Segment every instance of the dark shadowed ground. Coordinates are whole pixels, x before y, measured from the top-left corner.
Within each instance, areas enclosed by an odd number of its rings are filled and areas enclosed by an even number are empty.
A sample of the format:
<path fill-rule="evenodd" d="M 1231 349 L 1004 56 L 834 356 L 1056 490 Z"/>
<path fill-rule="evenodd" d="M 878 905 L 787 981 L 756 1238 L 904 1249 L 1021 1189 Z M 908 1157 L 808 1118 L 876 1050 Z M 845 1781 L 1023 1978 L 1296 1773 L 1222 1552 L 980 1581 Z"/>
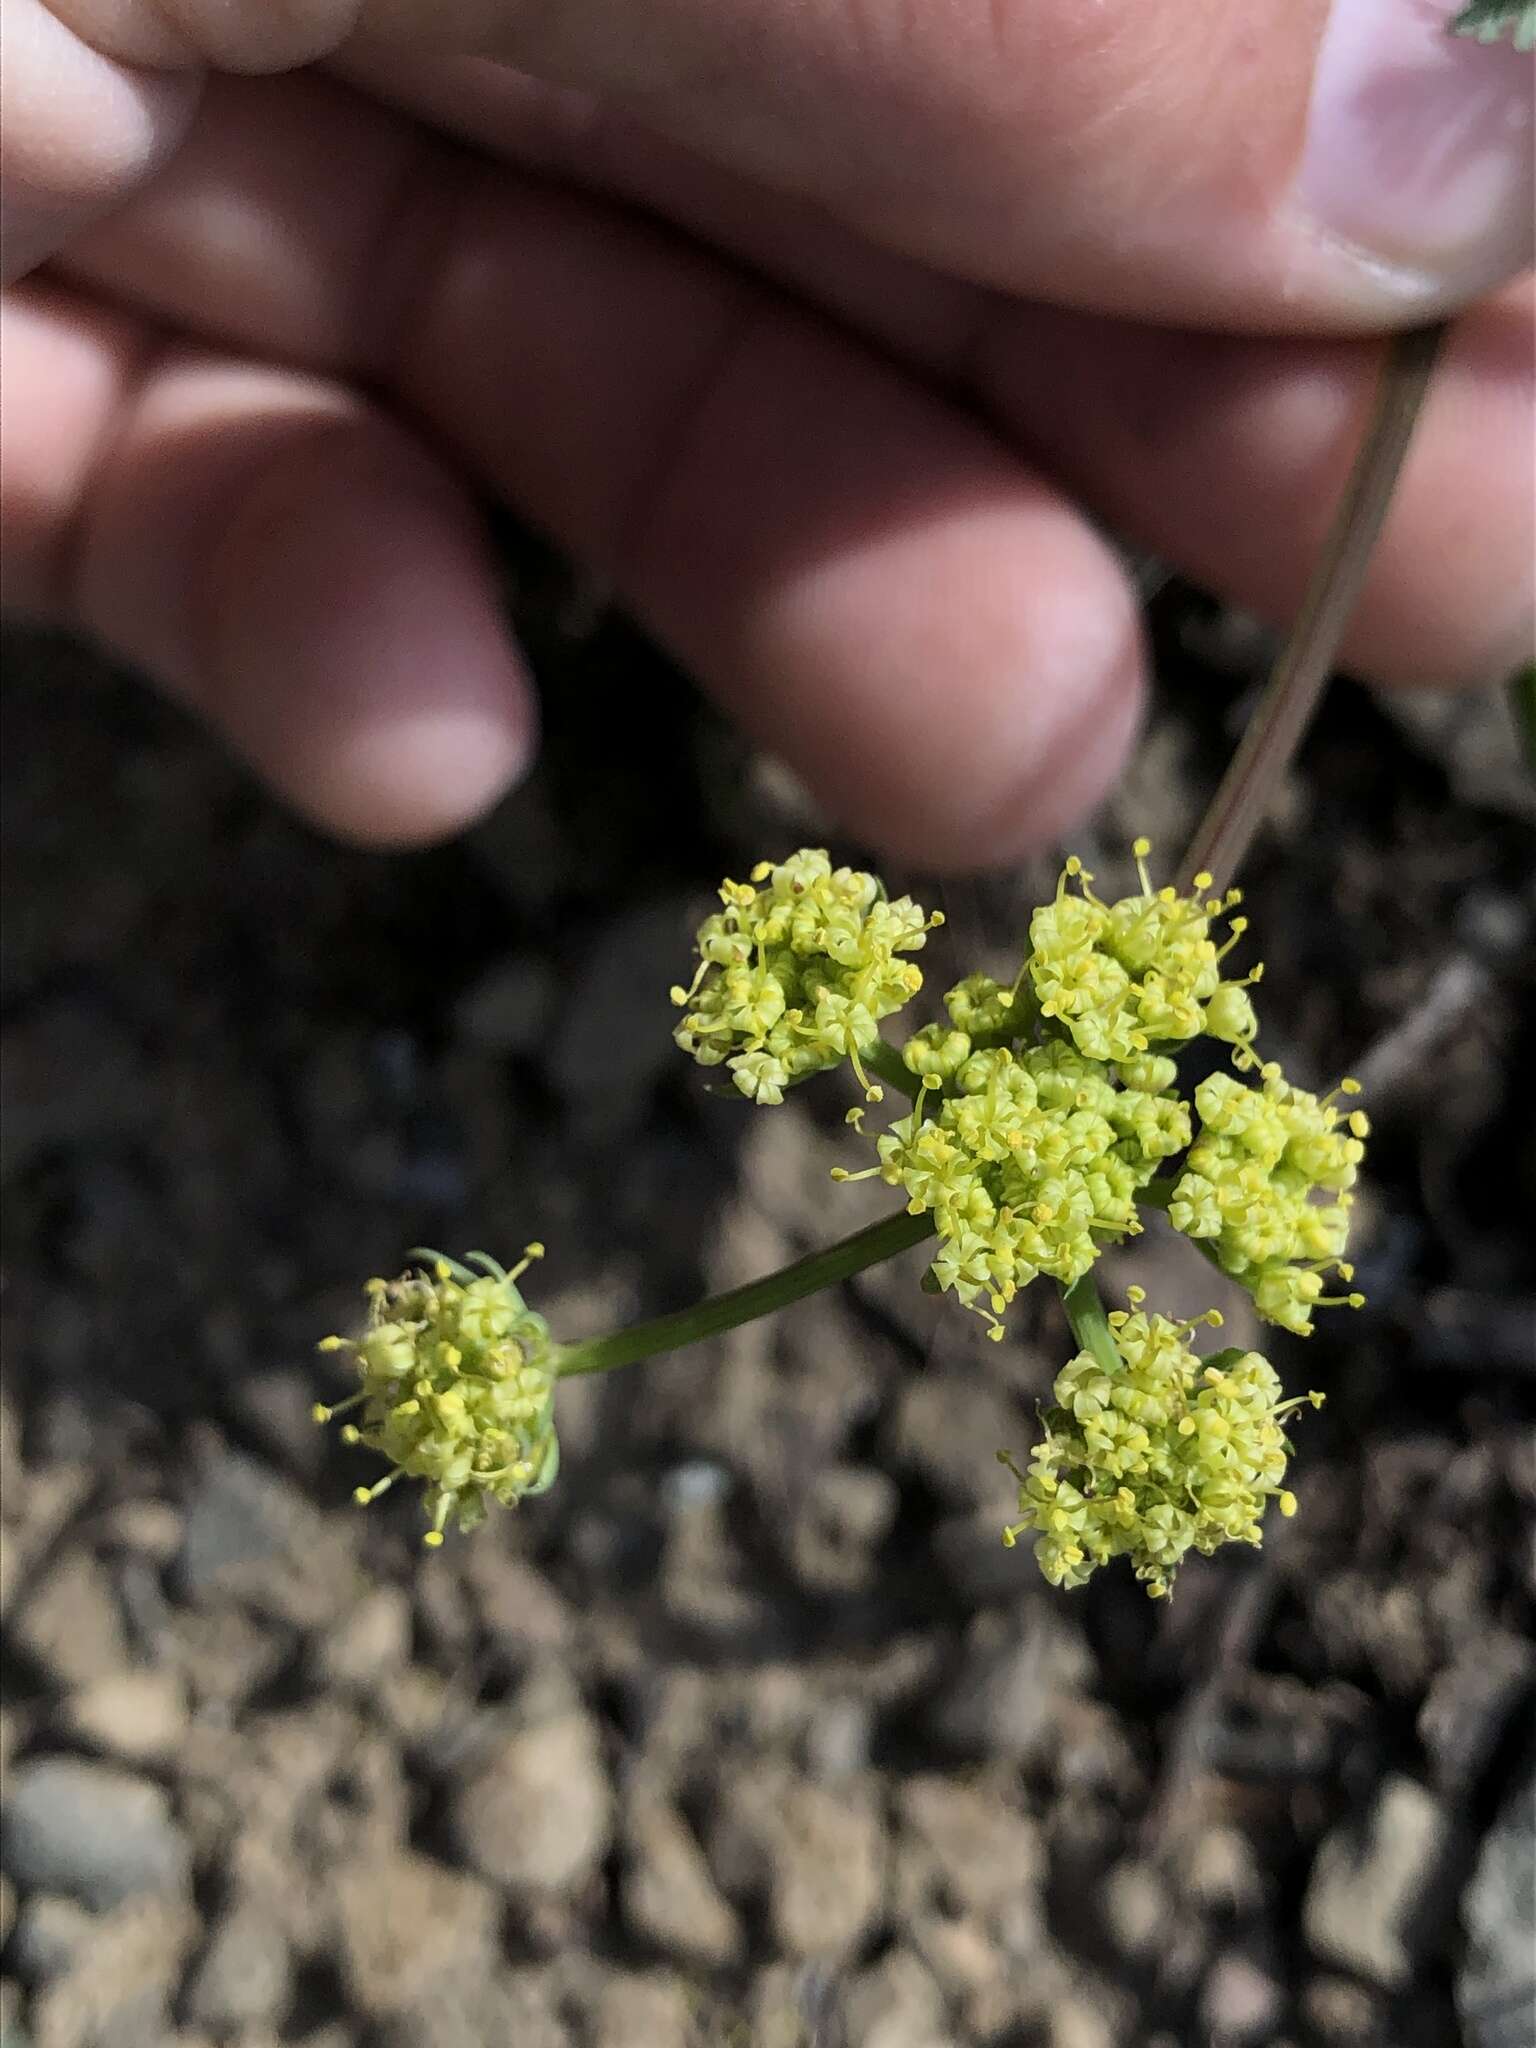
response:
<path fill-rule="evenodd" d="M 1011 1502 L 994 1450 L 1023 1447 L 1066 1340 L 1048 1299 L 1001 1348 L 903 1268 L 663 1363 L 566 1390 L 558 1489 L 474 1539 L 426 1557 L 406 1498 L 359 1514 L 348 1493 L 373 1468 L 311 1427 L 309 1403 L 336 1385 L 312 1346 L 411 1245 L 550 1246 L 534 1299 L 572 1337 L 753 1274 L 876 1213 L 889 1194 L 825 1177 L 852 1150 L 836 1080 L 773 1112 L 713 1096 L 670 1044 L 667 994 L 717 876 L 821 834 L 781 775 L 745 757 L 644 648 L 537 567 L 521 604 L 545 676 L 551 759 L 536 784 L 466 844 L 399 860 L 335 850 L 284 818 L 175 713 L 54 644 L 12 644 L 4 764 L 4 1604 L 3 2048 L 811 2048 L 1533 2048 L 1536 1519 L 1536 831 L 1498 706 L 1429 704 L 1391 715 L 1340 685 L 1248 878 L 1269 1050 L 1309 1086 L 1361 1073 L 1378 1133 L 1359 1215 L 1364 1312 L 1272 1350 L 1287 1379 L 1330 1396 L 1299 1428 L 1301 1513 L 1265 1549 L 1189 1566 L 1167 1611 L 1115 1575 L 1063 1597 L 997 1541 Z M 1168 681 L 1132 783 L 1080 848 L 1108 879 L 1141 829 L 1172 864 L 1212 784 L 1262 658 L 1254 637 L 1174 586 L 1154 608 Z M 1006 963 L 1051 864 L 1003 884 L 950 886 L 931 979 Z M 1182 1245 L 1150 1240 L 1134 1259 L 1160 1305 L 1205 1306 L 1212 1276 Z"/>

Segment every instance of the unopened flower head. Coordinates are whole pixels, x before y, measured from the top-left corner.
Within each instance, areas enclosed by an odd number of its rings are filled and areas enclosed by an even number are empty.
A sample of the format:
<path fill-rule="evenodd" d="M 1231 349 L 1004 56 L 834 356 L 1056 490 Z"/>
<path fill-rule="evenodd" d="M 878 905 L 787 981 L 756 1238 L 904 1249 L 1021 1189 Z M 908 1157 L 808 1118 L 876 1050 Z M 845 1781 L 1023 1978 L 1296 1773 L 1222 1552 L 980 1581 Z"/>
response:
<path fill-rule="evenodd" d="M 787 1086 L 850 1058 L 872 1100 L 880 1097 L 864 1075 L 859 1055 L 875 1043 L 880 1019 L 901 1009 L 921 987 L 921 972 L 906 955 L 918 951 L 941 917 L 927 914 L 909 898 L 889 899 L 876 877 L 848 868 L 834 869 L 826 852 L 809 848 L 776 865 L 765 862 L 754 869 L 749 883 L 724 882 L 720 891 L 723 908 L 704 921 L 697 936 L 699 965 L 691 986 L 672 989 L 672 1001 L 686 1012 L 674 1037 L 701 1065 L 726 1064 L 738 1089 L 757 1103 L 779 1103 Z"/>
<path fill-rule="evenodd" d="M 1161 1045 L 1177 1045 L 1204 1033 L 1247 1050 L 1258 1026 L 1246 989 L 1262 972 L 1257 968 L 1242 981 L 1223 981 L 1222 962 L 1247 927 L 1245 919 L 1229 915 L 1241 899 L 1238 891 L 1209 897 L 1210 875 L 1197 876 L 1192 894 L 1153 888 L 1146 864 L 1150 843 L 1139 839 L 1134 846 L 1142 890 L 1112 903 L 1094 894 L 1091 876 L 1075 857 L 1065 864 L 1054 900 L 1038 909 L 1031 920 L 1028 973 L 1043 1016 L 1058 1021 L 1080 1053 L 1097 1060 L 1125 1063 Z M 1228 916 L 1228 937 L 1219 945 L 1213 934 L 1213 920 Z"/>
<path fill-rule="evenodd" d="M 1110 1315 L 1117 1361 L 1111 1368 L 1085 1349 L 1055 1379 L 1055 1404 L 1043 1417 L 1044 1435 L 1023 1473 L 1001 1452 L 1019 1482 L 1019 1519 L 1003 1532 L 1007 1544 L 1033 1532 L 1039 1568 L 1053 1585 L 1080 1586 L 1098 1567 L 1124 1555 L 1154 1598 L 1169 1594 L 1180 1562 L 1191 1549 L 1208 1554 L 1227 1541 L 1259 1544 L 1266 1507 L 1274 1499 L 1285 1516 L 1295 1512 L 1295 1499 L 1283 1485 L 1290 1447 L 1282 1425 L 1291 1412 L 1322 1395 L 1286 1402 L 1274 1370 L 1259 1353 L 1230 1349 L 1202 1359 L 1189 1344 L 1194 1327 L 1143 1312 L 1141 1290 L 1132 1290 L 1133 1310 Z M 1200 1322 L 1221 1322 L 1214 1310 Z"/>
<path fill-rule="evenodd" d="M 342 1439 L 377 1451 L 393 1467 L 378 1483 L 355 1491 L 360 1504 L 374 1500 L 402 1476 L 424 1482 L 429 1545 L 440 1544 L 449 1521 L 467 1530 L 482 1521 L 491 1501 L 506 1505 L 546 1489 L 557 1476 L 559 1453 L 553 1417 L 557 1354 L 544 1320 L 526 1307 L 516 1282 L 543 1247 L 532 1245 L 510 1273 L 482 1252 L 470 1254 L 467 1265 L 423 1252 L 424 1269 L 367 1283 L 368 1322 L 362 1336 L 325 1338 L 319 1348 L 350 1357 L 360 1382 L 358 1391 L 335 1405 L 316 1405 L 317 1422 L 348 1413 Z"/>
<path fill-rule="evenodd" d="M 1347 1285 L 1354 1275 L 1345 1260 L 1352 1194 L 1369 1127 L 1364 1113 L 1350 1104 L 1358 1085 L 1349 1080 L 1324 1099 L 1286 1082 L 1277 1064 L 1264 1065 L 1258 1087 L 1225 1073 L 1211 1076 L 1194 1093 L 1200 1129 L 1171 1196 L 1169 1219 L 1185 1235 L 1208 1244 L 1219 1265 L 1249 1290 L 1261 1315 L 1301 1336 L 1310 1333 L 1314 1308 L 1324 1305 L 1361 1306 L 1360 1294 L 1328 1292 L 1330 1273 Z"/>

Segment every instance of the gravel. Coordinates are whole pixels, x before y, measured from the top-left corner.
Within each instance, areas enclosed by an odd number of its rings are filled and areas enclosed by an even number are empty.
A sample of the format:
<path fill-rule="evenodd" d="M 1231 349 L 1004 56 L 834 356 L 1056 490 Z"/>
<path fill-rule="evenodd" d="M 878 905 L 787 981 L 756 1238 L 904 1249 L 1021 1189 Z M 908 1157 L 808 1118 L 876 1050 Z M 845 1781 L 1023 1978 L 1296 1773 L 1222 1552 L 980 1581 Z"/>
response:
<path fill-rule="evenodd" d="M 1045 1290 L 1022 1303 L 1004 1346 L 918 1288 L 916 1259 L 735 1337 L 569 1390 L 558 1488 L 430 1557 L 403 1488 L 362 1516 L 349 1494 L 370 1463 L 307 1419 L 336 1381 L 313 1341 L 359 1315 L 359 1278 L 396 1269 L 410 1245 L 550 1246 L 530 1297 L 573 1335 L 676 1306 L 880 1213 L 884 1190 L 828 1183 L 853 1146 L 836 1081 L 756 1115 L 676 1062 L 665 991 L 712 880 L 800 830 L 632 640 L 541 641 L 535 576 L 524 637 L 555 669 L 549 766 L 473 843 L 389 862 L 325 846 L 272 810 L 181 719 L 51 647 L 8 676 L 0 1029 L 17 1126 L 0 1161 L 7 1239 L 0 1487 L 7 1805 L 0 1851 L 0 2041 L 40 2048 L 1290 2048 L 1529 2048 L 1533 1812 L 1527 1787 L 1536 1503 L 1527 1241 L 1533 1162 L 1509 1143 L 1528 1095 L 1532 839 L 1491 775 L 1458 806 L 1431 733 L 1339 690 L 1247 879 L 1275 1047 L 1310 1085 L 1381 1051 L 1376 1143 L 1360 1213 L 1371 1310 L 1274 1354 L 1286 1378 L 1330 1397 L 1297 1431 L 1300 1514 L 1260 1553 L 1198 1562 L 1165 1612 L 1108 1573 L 1077 1598 L 1053 1594 L 997 1538 L 1011 1495 L 992 1453 L 1025 1449 L 1068 1335 Z M 1163 722 L 1082 851 L 1108 868 L 1131 833 L 1193 817 L 1222 747 L 1223 687 L 1189 671 L 1163 621 Z M 928 956 L 938 985 L 982 955 L 1002 970 L 1043 873 L 947 888 Z M 1389 1036 L 1433 987 L 1477 893 L 1509 910 L 1457 1032 L 1405 1072 Z M 1424 1339 L 1445 1301 L 1459 1305 L 1454 1363 Z"/>
<path fill-rule="evenodd" d="M 95 1910 L 105 1910 L 141 1891 L 175 1891 L 185 1884 L 190 1867 L 186 1843 L 171 1816 L 168 1801 L 159 1786 L 108 1765 L 65 1757 L 44 1757 L 23 1763 L 11 1773 L 0 1836 L 0 1858 L 8 1875 L 23 1890 L 61 1893 Z"/>

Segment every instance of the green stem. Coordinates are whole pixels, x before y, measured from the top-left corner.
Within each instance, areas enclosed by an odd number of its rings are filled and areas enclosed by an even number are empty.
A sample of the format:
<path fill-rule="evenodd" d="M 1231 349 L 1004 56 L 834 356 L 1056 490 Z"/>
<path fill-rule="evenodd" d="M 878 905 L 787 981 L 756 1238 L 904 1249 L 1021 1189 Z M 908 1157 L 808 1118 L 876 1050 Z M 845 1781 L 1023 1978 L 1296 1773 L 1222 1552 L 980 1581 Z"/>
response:
<path fill-rule="evenodd" d="M 898 1050 L 883 1039 L 878 1039 L 872 1048 L 862 1048 L 860 1055 L 863 1063 L 870 1073 L 910 1099 L 915 1097 L 919 1087 L 918 1078 L 906 1066 Z"/>
<path fill-rule="evenodd" d="M 1117 1375 L 1124 1369 L 1092 1269 L 1072 1285 L 1061 1289 L 1063 1303 L 1073 1335 L 1080 1349 L 1088 1351 L 1106 1372 Z"/>
<path fill-rule="evenodd" d="M 903 1210 L 762 1278 L 677 1311 L 563 1349 L 557 1373 L 561 1378 L 609 1370 L 677 1349 L 748 1322 L 848 1278 L 915 1245 L 933 1233 L 936 1224 L 930 1214 L 914 1216 Z"/>

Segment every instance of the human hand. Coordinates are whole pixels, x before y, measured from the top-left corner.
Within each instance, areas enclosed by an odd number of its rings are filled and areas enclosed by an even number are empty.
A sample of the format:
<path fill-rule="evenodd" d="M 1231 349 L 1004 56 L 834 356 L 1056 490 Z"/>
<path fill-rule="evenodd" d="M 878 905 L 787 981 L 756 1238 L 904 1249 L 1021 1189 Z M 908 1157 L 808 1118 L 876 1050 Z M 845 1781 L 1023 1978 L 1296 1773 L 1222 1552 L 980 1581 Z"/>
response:
<path fill-rule="evenodd" d="M 1279 621 L 1293 608 L 1348 465 L 1386 330 L 1461 308 L 1345 650 L 1350 666 L 1381 682 L 1487 682 L 1529 651 L 1532 585 L 1530 280 L 1531 60 L 1446 36 L 1439 0 L 1192 0 L 1084 7 L 1079 0 L 553 0 L 5 0 L 0 162 L 8 276 L 31 274 L 5 298 L 1 526 L 9 603 L 100 636 L 202 710 L 302 812 L 357 839 L 402 844 L 454 829 L 494 800 L 531 758 L 535 714 L 475 518 L 474 492 L 492 490 L 612 579 L 628 605 L 759 739 L 793 763 L 848 825 L 889 851 L 947 867 L 1006 860 L 1068 827 L 1113 779 L 1134 736 L 1143 665 L 1132 592 L 1088 518 L 1099 515 L 1217 590 Z"/>

